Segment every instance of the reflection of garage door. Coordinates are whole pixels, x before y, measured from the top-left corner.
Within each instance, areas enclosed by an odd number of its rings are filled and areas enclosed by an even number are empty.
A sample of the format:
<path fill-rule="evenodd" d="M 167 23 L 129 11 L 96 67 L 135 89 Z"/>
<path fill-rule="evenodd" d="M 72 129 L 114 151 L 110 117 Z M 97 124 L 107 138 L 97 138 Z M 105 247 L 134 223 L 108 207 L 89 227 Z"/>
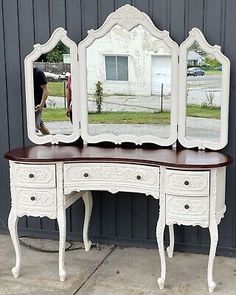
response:
<path fill-rule="evenodd" d="M 161 90 L 161 84 L 163 84 L 163 91 L 164 95 L 171 93 L 171 57 L 169 56 L 152 56 L 152 94 L 159 94 L 160 96 Z"/>

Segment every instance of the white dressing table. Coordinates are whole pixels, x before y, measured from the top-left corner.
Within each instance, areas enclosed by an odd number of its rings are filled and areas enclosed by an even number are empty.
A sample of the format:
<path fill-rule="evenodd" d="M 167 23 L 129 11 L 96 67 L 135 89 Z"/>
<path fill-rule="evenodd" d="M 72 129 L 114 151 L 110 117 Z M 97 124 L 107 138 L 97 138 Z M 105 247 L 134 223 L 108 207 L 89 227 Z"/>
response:
<path fill-rule="evenodd" d="M 67 32 L 62 28 L 57 28 L 46 43 L 34 45 L 34 49 L 25 59 L 25 78 L 28 138 L 38 146 L 11 150 L 5 156 L 10 162 L 12 206 L 9 218 L 9 227 L 16 253 L 16 264 L 12 271 L 15 278 L 20 275 L 20 250 L 17 233 L 17 219 L 23 215 L 45 217 L 58 220 L 60 237 L 59 260 L 59 280 L 64 281 L 66 276 L 64 261 L 66 230 L 66 217 L 65 210 L 79 198 L 83 198 L 85 205 L 85 216 L 83 234 L 85 250 L 89 250 L 91 246 L 88 236 L 88 229 L 92 206 L 91 190 L 107 190 L 113 193 L 120 191 L 142 193 L 160 200 L 160 212 L 156 230 L 157 241 L 161 260 L 161 275 L 158 281 L 160 289 L 164 288 L 166 269 L 163 236 L 165 226 L 169 225 L 170 235 L 170 244 L 167 251 L 169 257 L 173 257 L 174 243 L 174 235 L 173 224 L 199 226 L 209 228 L 211 240 L 208 268 L 208 291 L 213 292 L 215 288 L 212 273 L 218 237 L 218 225 L 225 212 L 225 184 L 226 166 L 233 162 L 230 157 L 215 151 L 224 149 L 228 141 L 228 119 L 230 62 L 217 45 L 210 45 L 200 30 L 194 27 L 190 32 L 189 36 L 180 46 L 170 37 L 169 32 L 157 29 L 149 16 L 130 5 L 125 5 L 109 15 L 103 25 L 96 30 L 88 30 L 88 36 L 77 45 L 67 36 Z M 72 107 L 73 127 L 71 133 L 61 132 L 43 136 L 35 132 L 35 122 L 33 72 L 34 62 L 54 49 L 58 42 L 62 42 L 67 48 L 70 55 L 70 68 L 72 83 Z M 202 75 L 208 75 L 207 61 L 219 65 L 220 70 L 211 69 L 212 73 L 207 77 L 192 76 L 189 68 L 194 62 L 188 56 L 199 56 L 199 66 L 205 67 L 206 71 L 201 70 Z M 102 142 L 110 142 L 114 144 L 131 143 L 135 145 L 134 149 L 114 148 L 104 148 L 88 146 Z M 90 106 L 101 103 L 100 108 L 103 114 L 103 98 L 108 106 L 107 115 L 101 116 L 98 107 L 96 124 L 90 119 L 95 110 Z M 81 136 L 85 147 L 67 146 L 43 146 L 43 144 L 73 143 Z M 167 148 L 145 149 L 136 147 L 146 143 Z M 171 149 L 178 142 L 181 150 Z M 125 112 L 119 118 L 120 109 Z M 181 148 L 195 148 L 199 150 L 190 150 Z M 140 120 L 143 114 L 146 119 Z M 215 150 L 205 152 L 205 149 Z"/>
<path fill-rule="evenodd" d="M 9 228 L 16 253 L 16 265 L 12 270 L 14 277 L 18 277 L 20 273 L 20 250 L 17 233 L 17 225 L 18 217 L 25 216 L 45 216 L 58 221 L 60 237 L 59 258 L 59 272 L 60 280 L 64 281 L 66 276 L 64 264 L 66 229 L 66 218 L 65 209 L 81 196 L 85 203 L 85 215 L 83 236 L 86 250 L 90 249 L 91 243 L 88 238 L 88 228 L 92 207 L 91 190 L 107 190 L 113 193 L 124 191 L 142 193 L 160 200 L 160 213 L 157 225 L 156 235 L 161 259 L 161 276 L 158 280 L 160 288 L 164 287 L 166 267 L 165 262 L 163 236 L 165 225 L 170 225 L 171 242 L 168 251 L 168 256 L 173 257 L 174 237 L 172 224 L 195 225 L 209 228 L 211 241 L 208 269 L 208 280 L 209 290 L 213 292 L 215 285 L 212 276 L 213 264 L 218 238 L 218 225 L 225 212 L 225 167 L 232 162 L 231 158 L 220 153 L 185 150 L 179 151 L 167 149 L 133 149 L 111 148 L 63 146 L 33 146 L 9 151 L 4 157 L 10 161 L 12 206 L 9 218 Z"/>

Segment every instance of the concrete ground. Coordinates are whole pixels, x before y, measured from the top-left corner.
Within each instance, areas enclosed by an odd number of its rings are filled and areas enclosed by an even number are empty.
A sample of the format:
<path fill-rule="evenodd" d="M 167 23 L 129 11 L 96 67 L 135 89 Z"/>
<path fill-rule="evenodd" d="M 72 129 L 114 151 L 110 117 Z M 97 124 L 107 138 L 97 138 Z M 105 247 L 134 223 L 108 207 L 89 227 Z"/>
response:
<path fill-rule="evenodd" d="M 40 253 L 22 246 L 22 270 L 21 275 L 18 279 L 14 279 L 10 271 L 15 261 L 15 257 L 13 247 L 9 236 L 0 235 L 0 295 L 20 295 L 27 294 L 48 295 L 52 294 L 61 295 L 73 294 L 84 295 L 156 295 L 160 294 L 167 295 L 203 295 L 208 294 L 206 274 L 208 256 L 196 254 L 176 253 L 172 259 L 167 259 L 167 272 L 166 285 L 164 290 L 160 291 L 157 285 L 157 278 L 160 273 L 160 260 L 157 250 L 153 249 L 115 247 L 102 245 L 100 250 L 94 248 L 90 251 L 86 253 L 83 249 L 66 252 L 66 264 L 67 278 L 65 282 L 60 282 L 58 278 L 58 253 Z M 223 295 L 236 295 L 236 258 L 215 257 L 214 275 L 217 286 L 214 294 Z M 28 243 L 36 245 L 41 248 L 48 249 L 54 249 L 58 247 L 58 241 L 23 239 Z M 82 245 L 77 242 L 75 246 Z"/>

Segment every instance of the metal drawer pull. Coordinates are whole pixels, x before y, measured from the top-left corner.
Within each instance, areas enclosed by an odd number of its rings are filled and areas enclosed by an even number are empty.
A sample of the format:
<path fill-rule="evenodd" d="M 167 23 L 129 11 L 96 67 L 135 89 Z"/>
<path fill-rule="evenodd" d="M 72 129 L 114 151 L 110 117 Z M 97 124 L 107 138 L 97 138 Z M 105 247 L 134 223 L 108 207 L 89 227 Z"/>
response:
<path fill-rule="evenodd" d="M 30 173 L 29 176 L 29 178 L 33 178 L 34 176 L 34 174 Z"/>
<path fill-rule="evenodd" d="M 31 200 L 34 201 L 35 201 L 36 198 L 33 196 L 31 196 Z"/>
<path fill-rule="evenodd" d="M 187 180 L 185 181 L 184 182 L 185 185 L 189 185 L 189 181 Z"/>
<path fill-rule="evenodd" d="M 84 173 L 84 177 L 88 177 L 90 175 L 88 173 Z"/>
<path fill-rule="evenodd" d="M 141 178 L 141 176 L 139 175 L 137 175 L 137 179 L 140 180 Z"/>
<path fill-rule="evenodd" d="M 184 207 L 185 209 L 189 209 L 189 205 L 187 203 Z"/>

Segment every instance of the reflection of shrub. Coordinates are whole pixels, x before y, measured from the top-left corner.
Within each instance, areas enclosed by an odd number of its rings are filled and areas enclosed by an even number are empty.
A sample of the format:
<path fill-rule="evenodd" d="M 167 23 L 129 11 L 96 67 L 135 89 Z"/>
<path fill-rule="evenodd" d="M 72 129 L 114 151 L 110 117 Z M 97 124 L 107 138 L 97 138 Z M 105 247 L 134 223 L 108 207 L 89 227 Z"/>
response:
<path fill-rule="evenodd" d="M 96 84 L 95 99 L 96 99 L 97 113 L 101 113 L 102 108 L 103 94 L 103 89 L 102 84 L 99 80 Z"/>
<path fill-rule="evenodd" d="M 214 91 L 206 91 L 206 100 L 201 104 L 201 108 L 205 108 L 212 109 L 214 106 L 213 102 L 214 98 Z"/>

